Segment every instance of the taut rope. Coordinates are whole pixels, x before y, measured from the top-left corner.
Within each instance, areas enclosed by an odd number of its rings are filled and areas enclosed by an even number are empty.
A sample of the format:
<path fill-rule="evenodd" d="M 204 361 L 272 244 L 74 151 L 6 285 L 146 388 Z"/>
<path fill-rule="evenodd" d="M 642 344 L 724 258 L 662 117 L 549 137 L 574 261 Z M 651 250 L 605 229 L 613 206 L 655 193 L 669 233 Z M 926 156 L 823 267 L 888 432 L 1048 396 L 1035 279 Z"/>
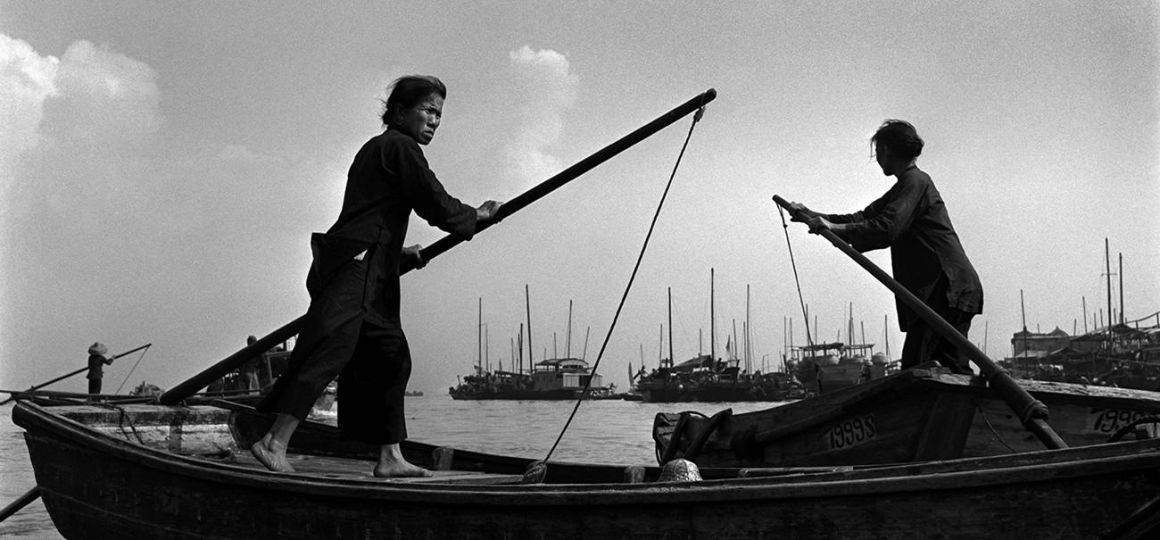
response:
<path fill-rule="evenodd" d="M 810 331 L 808 314 L 805 306 L 798 273 L 790 239 L 788 232 L 788 223 L 786 222 L 784 213 L 781 207 L 777 206 L 782 223 L 794 276 L 800 305 L 802 310 L 805 321 L 805 327 L 807 339 L 807 344 L 813 345 Z"/>
<path fill-rule="evenodd" d="M 686 137 L 651 222 L 643 244 L 625 289 L 616 310 L 612 323 L 607 332 L 592 368 L 592 373 L 596 373 L 599 365 L 638 271 L 655 227 L 657 221 L 695 127 L 702 117 L 706 106 L 702 105 L 695 114 Z M 543 480 L 543 476 L 546 472 L 543 466 L 550 458 L 559 444 L 575 416 L 581 404 L 589 392 L 592 381 L 590 376 L 580 396 L 566 422 L 552 446 L 538 468 L 533 473 L 533 468 L 529 466 L 529 471 L 525 475 L 525 483 L 537 483 Z"/>

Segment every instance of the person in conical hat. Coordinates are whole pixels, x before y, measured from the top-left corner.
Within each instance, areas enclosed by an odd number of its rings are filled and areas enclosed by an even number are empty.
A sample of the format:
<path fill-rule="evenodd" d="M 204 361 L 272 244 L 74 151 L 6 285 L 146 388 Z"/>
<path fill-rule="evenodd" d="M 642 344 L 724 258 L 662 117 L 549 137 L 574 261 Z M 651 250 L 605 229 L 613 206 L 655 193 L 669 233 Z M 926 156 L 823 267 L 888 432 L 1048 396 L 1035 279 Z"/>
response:
<path fill-rule="evenodd" d="M 101 390 L 103 374 L 103 366 L 111 364 L 114 361 L 106 356 L 108 352 L 106 346 L 99 342 L 95 342 L 88 350 L 89 354 L 87 380 L 88 378 L 88 394 L 95 396 L 100 394 Z"/>

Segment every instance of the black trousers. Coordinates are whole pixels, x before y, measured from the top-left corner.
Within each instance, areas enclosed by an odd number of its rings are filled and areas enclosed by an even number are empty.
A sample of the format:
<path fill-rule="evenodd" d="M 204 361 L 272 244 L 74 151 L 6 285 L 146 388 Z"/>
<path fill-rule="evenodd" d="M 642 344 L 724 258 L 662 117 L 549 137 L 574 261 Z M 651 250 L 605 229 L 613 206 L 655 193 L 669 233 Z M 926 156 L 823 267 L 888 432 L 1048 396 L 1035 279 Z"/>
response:
<path fill-rule="evenodd" d="M 362 296 L 366 272 L 364 261 L 353 261 L 344 265 L 312 300 L 305 324 L 296 341 L 287 369 L 258 406 L 259 411 L 289 414 L 299 419 L 305 418 L 330 381 L 338 377 L 338 424 L 343 438 L 381 445 L 397 443 L 407 438 L 404 410 L 405 389 L 411 373 L 411 357 L 404 333 L 399 326 L 381 326 L 363 321 Z"/>
<path fill-rule="evenodd" d="M 929 361 L 934 361 L 956 373 L 968 374 L 972 373 L 969 361 L 952 342 L 942 337 L 934 328 L 921 318 L 917 318 L 906 332 L 901 361 L 901 369 L 908 369 Z M 935 287 L 926 303 L 933 310 L 966 338 L 968 334 L 973 315 L 948 306 L 946 295 L 946 279 L 942 278 Z"/>
<path fill-rule="evenodd" d="M 93 395 L 100 394 L 102 386 L 102 379 L 88 379 L 88 393 Z"/>

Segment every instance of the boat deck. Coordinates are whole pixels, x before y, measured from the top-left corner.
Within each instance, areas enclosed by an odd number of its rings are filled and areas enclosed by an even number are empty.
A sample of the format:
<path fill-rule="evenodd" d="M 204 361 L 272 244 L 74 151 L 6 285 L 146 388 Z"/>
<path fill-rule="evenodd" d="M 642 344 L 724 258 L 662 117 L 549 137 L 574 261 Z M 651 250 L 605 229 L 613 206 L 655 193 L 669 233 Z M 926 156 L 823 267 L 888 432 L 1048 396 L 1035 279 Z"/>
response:
<path fill-rule="evenodd" d="M 497 474 L 474 471 L 448 470 L 434 470 L 431 477 L 416 477 L 376 478 L 371 473 L 375 463 L 366 460 L 328 456 L 289 454 L 288 459 L 296 472 L 286 474 L 333 479 L 337 478 L 371 480 L 397 484 L 451 484 L 474 485 L 503 485 L 519 484 L 524 476 L 516 474 Z M 223 456 L 199 457 L 208 461 L 236 465 L 259 470 L 267 470 L 247 451 L 235 451 Z"/>

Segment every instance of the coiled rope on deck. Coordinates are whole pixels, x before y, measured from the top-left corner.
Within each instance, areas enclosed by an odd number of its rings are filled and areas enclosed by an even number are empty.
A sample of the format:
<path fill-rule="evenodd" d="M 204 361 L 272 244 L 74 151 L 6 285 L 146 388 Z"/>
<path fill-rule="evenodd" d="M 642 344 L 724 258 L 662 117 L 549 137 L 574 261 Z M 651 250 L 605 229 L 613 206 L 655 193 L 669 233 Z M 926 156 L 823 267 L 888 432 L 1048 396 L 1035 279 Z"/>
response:
<path fill-rule="evenodd" d="M 696 125 L 702 118 L 705 108 L 703 104 L 696 112 L 653 217 L 627 284 L 617 307 L 611 324 L 605 336 L 592 368 L 592 373 L 596 373 L 610 339 L 638 272 L 656 224 Z M 589 377 L 567 420 L 552 446 L 542 461 L 532 462 L 525 473 L 523 483 L 538 483 L 542 482 L 546 473 L 546 464 L 560 443 L 563 437 L 576 415 L 581 404 L 589 393 L 593 378 Z"/>

